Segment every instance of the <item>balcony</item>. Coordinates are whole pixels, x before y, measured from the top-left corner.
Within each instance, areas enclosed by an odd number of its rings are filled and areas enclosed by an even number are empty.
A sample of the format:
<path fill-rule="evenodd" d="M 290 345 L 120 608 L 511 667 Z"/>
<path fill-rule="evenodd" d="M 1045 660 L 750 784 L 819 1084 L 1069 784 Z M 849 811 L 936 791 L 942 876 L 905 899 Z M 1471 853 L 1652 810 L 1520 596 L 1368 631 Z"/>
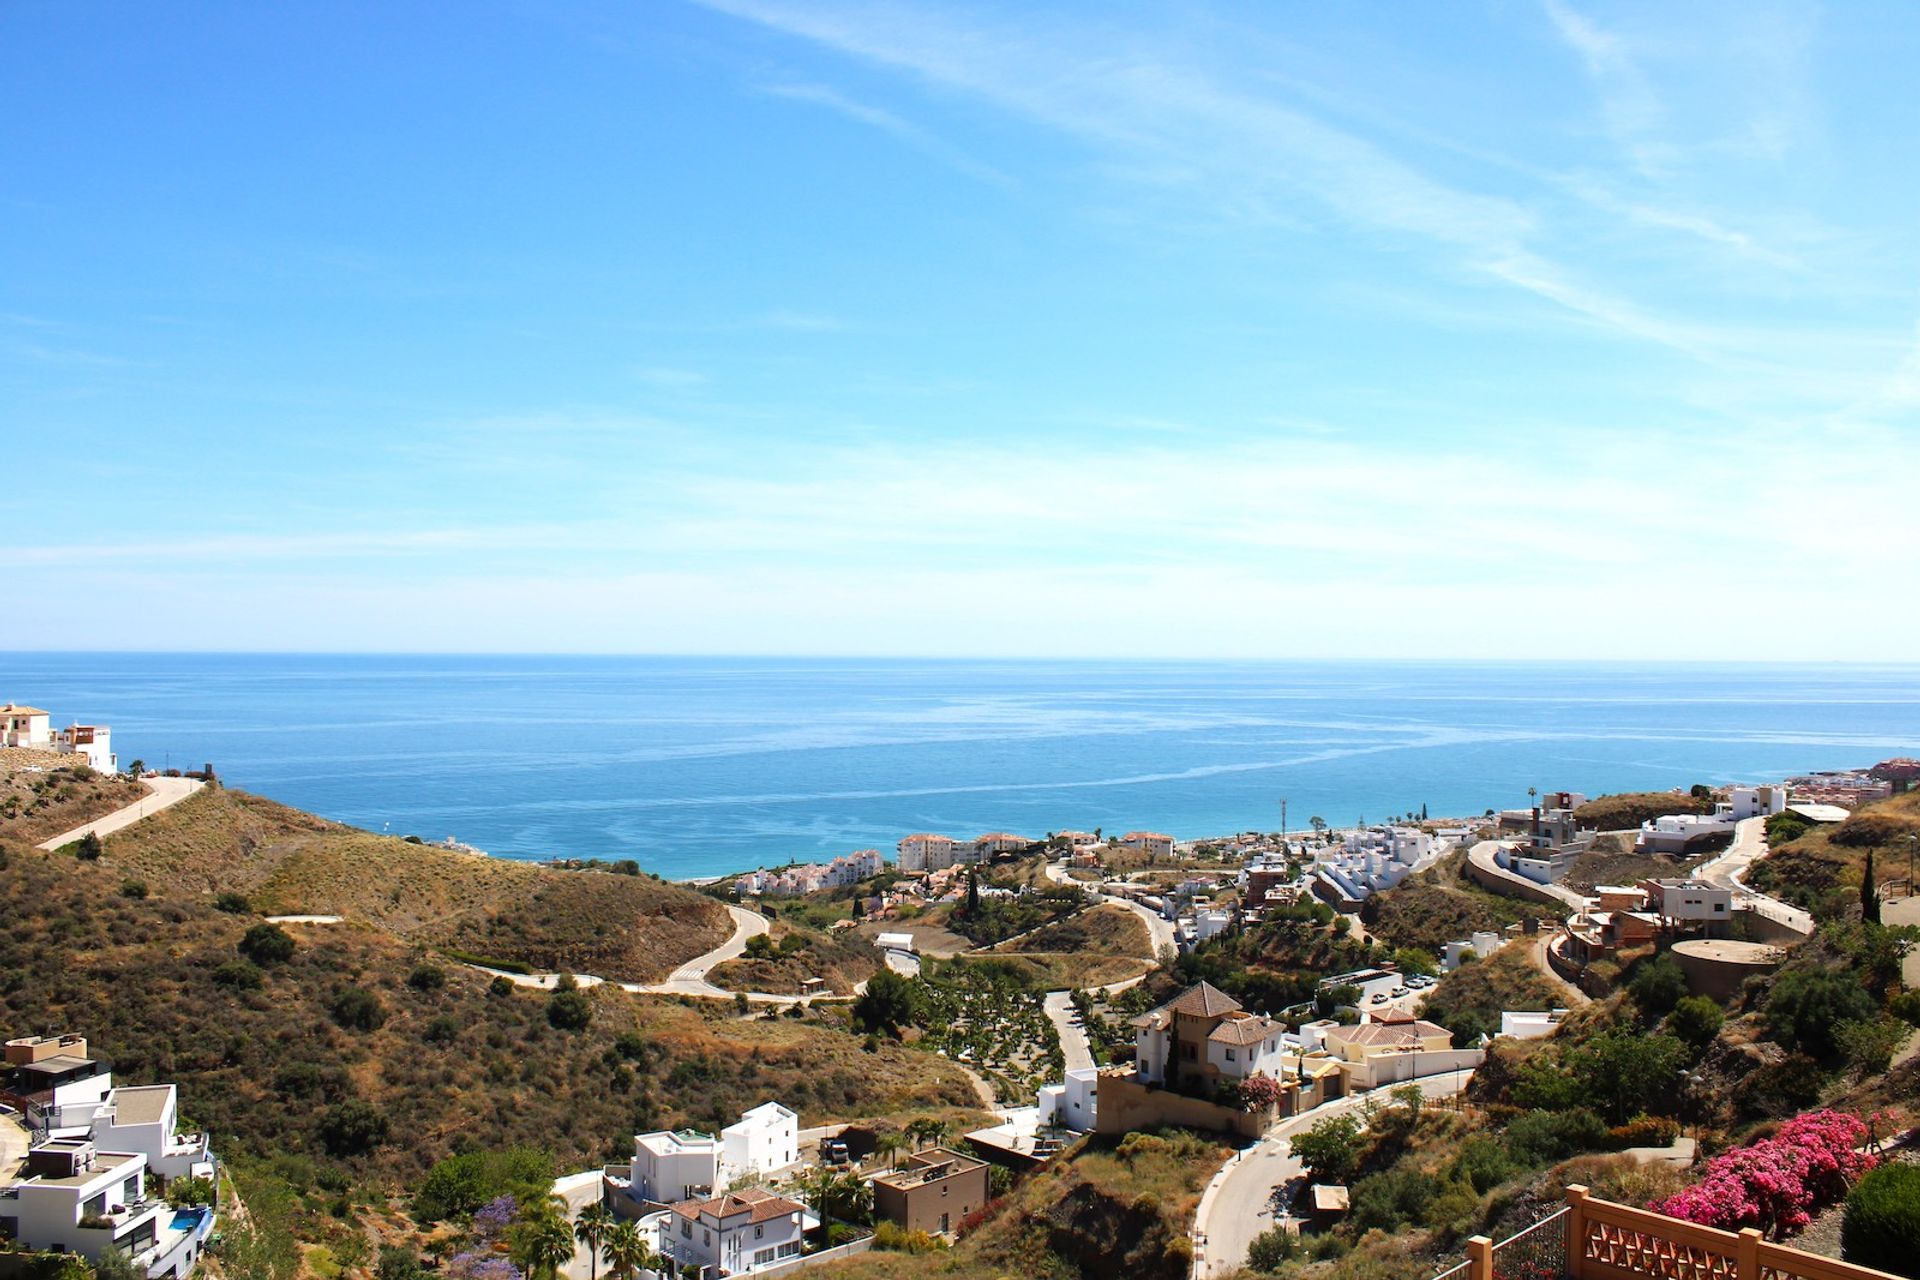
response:
<path fill-rule="evenodd" d="M 1752 1227 L 1735 1233 L 1677 1220 L 1654 1212 L 1591 1198 L 1584 1186 L 1570 1186 L 1565 1206 L 1514 1236 L 1497 1243 L 1483 1236 L 1468 1241 L 1468 1260 L 1434 1280 L 1798 1280 L 1899 1280 L 1884 1272 L 1767 1241 Z"/>

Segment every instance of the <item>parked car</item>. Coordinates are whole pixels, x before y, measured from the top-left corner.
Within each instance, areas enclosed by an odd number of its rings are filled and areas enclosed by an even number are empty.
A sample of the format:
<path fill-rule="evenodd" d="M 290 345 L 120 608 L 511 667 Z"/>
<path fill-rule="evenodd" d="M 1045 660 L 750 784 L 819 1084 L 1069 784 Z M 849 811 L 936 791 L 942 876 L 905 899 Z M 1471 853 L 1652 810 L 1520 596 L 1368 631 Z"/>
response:
<path fill-rule="evenodd" d="M 1409 994 L 1409 987 L 1403 985 L 1394 988 L 1391 994 L 1393 998 L 1399 998 L 1404 997 Z"/>
<path fill-rule="evenodd" d="M 1377 993 L 1370 998 L 1370 1003 L 1376 1005 L 1385 1003 L 1390 997 L 1385 993 Z"/>

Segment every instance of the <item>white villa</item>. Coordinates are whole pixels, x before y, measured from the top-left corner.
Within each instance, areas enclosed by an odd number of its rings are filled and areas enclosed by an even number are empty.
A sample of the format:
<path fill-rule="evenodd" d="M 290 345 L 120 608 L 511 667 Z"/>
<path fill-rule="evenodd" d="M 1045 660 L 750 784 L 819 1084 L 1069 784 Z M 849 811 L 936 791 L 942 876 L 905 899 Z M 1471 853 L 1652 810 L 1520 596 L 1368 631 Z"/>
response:
<path fill-rule="evenodd" d="M 192 1270 L 213 1228 L 214 1210 L 204 1207 L 176 1208 L 160 1195 L 153 1179 L 212 1178 L 216 1167 L 205 1135 L 177 1136 L 177 1093 L 174 1085 L 113 1088 L 110 1065 L 89 1056 L 85 1039 L 76 1035 L 20 1038 L 6 1043 L 7 1086 L 29 1130 L 40 1138 L 9 1182 L 0 1185 L 0 1235 L 31 1249 L 70 1252 L 95 1262 L 110 1248 L 121 1250 L 152 1280 L 183 1280 Z"/>
<path fill-rule="evenodd" d="M 117 758 L 111 750 L 111 732 L 107 726 L 74 724 L 59 730 L 52 729 L 50 712 L 42 709 L 10 702 L 0 707 L 0 746 L 83 756 L 90 767 L 102 772 L 117 772 Z"/>
<path fill-rule="evenodd" d="M 1066 1070 L 1063 1083 L 1043 1086 L 1038 1094 L 1039 1123 L 1044 1126 L 1068 1129 L 1077 1132 L 1094 1132 L 1097 1119 L 1098 1067 Z"/>
<path fill-rule="evenodd" d="M 1285 1028 L 1263 1016 L 1246 1012 L 1238 1002 L 1204 981 L 1156 1009 L 1132 1020 L 1136 1031 L 1136 1072 L 1142 1082 L 1166 1082 L 1170 1060 L 1175 1075 L 1185 1078 L 1197 1076 L 1243 1080 L 1259 1073 L 1281 1080 Z"/>
<path fill-rule="evenodd" d="M 685 1200 L 654 1219 L 659 1235 L 658 1251 L 670 1257 L 682 1270 L 711 1269 L 703 1274 L 734 1276 L 762 1271 L 801 1256 L 808 1215 L 802 1203 L 754 1187 L 704 1200 Z"/>
<path fill-rule="evenodd" d="M 1475 959 L 1484 959 L 1503 946 L 1506 940 L 1504 935 L 1495 931 L 1483 930 L 1474 932 L 1468 939 L 1450 941 L 1445 944 L 1442 959 L 1442 967 L 1449 972 L 1459 967 L 1469 952 Z"/>
<path fill-rule="evenodd" d="M 724 1189 L 721 1173 L 722 1144 L 710 1135 L 689 1131 L 657 1131 L 636 1135 L 633 1162 L 630 1168 L 629 1196 L 636 1201 L 666 1203 L 714 1195 Z"/>
<path fill-rule="evenodd" d="M 739 1121 L 721 1132 L 721 1186 L 730 1185 L 748 1173 L 771 1174 L 798 1162 L 798 1122 L 796 1113 L 776 1102 L 768 1102 L 744 1112 Z"/>

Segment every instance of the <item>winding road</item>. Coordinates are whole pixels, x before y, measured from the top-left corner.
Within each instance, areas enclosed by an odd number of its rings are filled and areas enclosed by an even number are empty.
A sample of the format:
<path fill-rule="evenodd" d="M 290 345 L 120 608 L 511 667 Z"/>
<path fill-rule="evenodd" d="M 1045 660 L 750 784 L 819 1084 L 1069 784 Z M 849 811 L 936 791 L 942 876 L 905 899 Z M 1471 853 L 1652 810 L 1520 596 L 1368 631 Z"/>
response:
<path fill-rule="evenodd" d="M 1751 864 L 1767 855 L 1765 816 L 1743 819 L 1736 824 L 1734 841 L 1728 850 L 1698 868 L 1694 874 L 1710 883 L 1731 889 L 1745 906 L 1803 936 L 1810 936 L 1816 927 L 1810 914 L 1750 888 L 1744 883 L 1743 876 Z"/>
<path fill-rule="evenodd" d="M 199 779 L 158 776 L 142 780 L 150 793 L 145 797 L 86 824 L 55 836 L 39 844 L 38 849 L 52 851 L 79 840 L 89 834 L 104 837 L 185 800 L 206 785 Z"/>
<path fill-rule="evenodd" d="M 1302 1175 L 1303 1165 L 1291 1152 L 1289 1139 L 1325 1117 L 1360 1108 L 1377 1090 L 1333 1100 L 1280 1123 L 1231 1161 L 1206 1189 L 1196 1213 L 1194 1228 L 1195 1256 L 1193 1275 L 1201 1280 L 1230 1275 L 1245 1266 L 1252 1239 L 1279 1222 L 1274 1205 L 1275 1193 L 1288 1182 Z M 1427 1098 L 1446 1097 L 1460 1093 L 1473 1072 L 1464 1070 L 1416 1078 L 1405 1083 L 1418 1084 Z"/>

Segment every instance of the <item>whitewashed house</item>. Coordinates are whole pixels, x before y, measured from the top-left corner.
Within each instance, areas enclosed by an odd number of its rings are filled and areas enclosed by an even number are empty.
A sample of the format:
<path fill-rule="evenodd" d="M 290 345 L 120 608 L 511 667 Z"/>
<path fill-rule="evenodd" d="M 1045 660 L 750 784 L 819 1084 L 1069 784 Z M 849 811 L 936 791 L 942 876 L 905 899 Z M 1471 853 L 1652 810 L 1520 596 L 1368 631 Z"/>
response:
<path fill-rule="evenodd" d="M 111 1249 L 124 1253 L 136 1268 L 155 1280 L 185 1280 L 203 1250 L 214 1219 L 212 1209 L 179 1209 L 148 1192 L 146 1157 L 138 1152 L 104 1152 L 85 1139 L 54 1139 L 30 1149 L 12 1181 L 0 1186 L 0 1233 L 27 1249 L 72 1253 L 96 1263 Z"/>
<path fill-rule="evenodd" d="M 1094 1131 L 1097 1119 L 1098 1068 L 1090 1067 L 1067 1070 L 1062 1083 L 1044 1086 L 1039 1092 L 1040 1125 L 1086 1133 Z"/>
<path fill-rule="evenodd" d="M 53 739 L 50 723 L 50 713 L 45 710 L 10 702 L 0 707 L 0 747 L 51 750 Z"/>
<path fill-rule="evenodd" d="M 1443 968 L 1448 971 L 1458 968 L 1469 952 L 1477 959 L 1484 959 L 1502 946 L 1506 940 L 1503 934 L 1492 931 L 1477 931 L 1466 939 L 1451 941 L 1445 944 L 1442 960 Z"/>
<path fill-rule="evenodd" d="M 185 1136 L 176 1133 L 178 1110 L 176 1085 L 161 1085 L 113 1088 L 92 1117 L 89 1136 L 100 1151 L 137 1152 L 145 1157 L 147 1168 L 164 1179 L 214 1176 L 209 1135 L 204 1132 Z"/>
<path fill-rule="evenodd" d="M 670 1203 L 715 1195 L 726 1188 L 721 1171 L 722 1143 L 712 1136 L 694 1131 L 655 1131 L 636 1135 L 628 1189 L 629 1197 L 638 1202 Z"/>
<path fill-rule="evenodd" d="M 100 772 L 110 773 L 117 772 L 117 758 L 111 748 L 110 728 L 100 725 L 84 725 L 76 723 L 57 731 L 54 737 L 53 749 L 60 753 L 82 755 L 90 767 Z"/>
<path fill-rule="evenodd" d="M 112 1090 L 111 1063 L 90 1056 L 86 1039 L 77 1035 L 23 1037 L 5 1042 L 5 1089 L 20 1099 L 33 1125 L 52 1137 L 86 1137 L 96 1114 Z"/>
<path fill-rule="evenodd" d="M 1564 1007 L 1545 1011 L 1502 1011 L 1499 1036 L 1519 1039 L 1543 1038 L 1553 1033 L 1568 1011 Z"/>
<path fill-rule="evenodd" d="M 802 1203 L 754 1187 L 704 1200 L 689 1200 L 674 1204 L 660 1225 L 660 1249 L 682 1269 L 708 1268 L 707 1275 L 730 1276 L 751 1274 L 800 1257 L 808 1216 Z"/>
<path fill-rule="evenodd" d="M 746 1111 L 738 1122 L 722 1131 L 721 1185 L 731 1185 L 748 1173 L 770 1174 L 798 1162 L 798 1125 L 796 1113 L 776 1102 L 769 1102 Z"/>

